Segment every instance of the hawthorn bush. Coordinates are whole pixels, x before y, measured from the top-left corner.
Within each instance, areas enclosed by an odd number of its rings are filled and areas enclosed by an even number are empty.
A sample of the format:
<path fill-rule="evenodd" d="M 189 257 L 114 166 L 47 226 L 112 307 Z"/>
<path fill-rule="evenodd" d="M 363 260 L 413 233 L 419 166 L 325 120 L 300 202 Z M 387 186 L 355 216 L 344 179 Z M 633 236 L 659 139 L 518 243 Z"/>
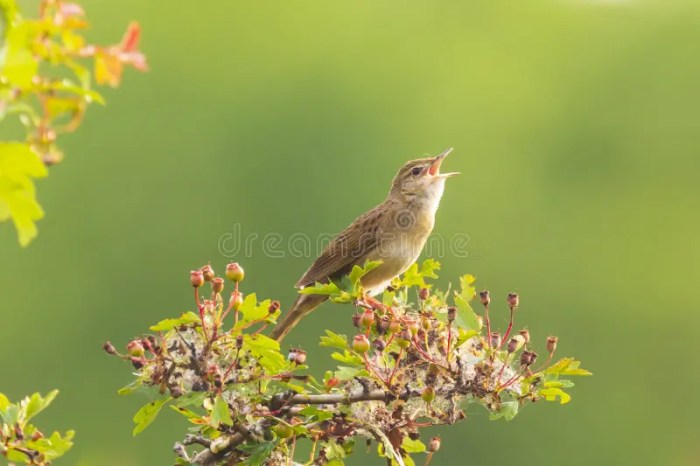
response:
<path fill-rule="evenodd" d="M 195 310 L 150 326 L 150 332 L 130 341 L 121 353 L 109 342 L 104 350 L 133 364 L 135 380 L 119 391 L 124 394 L 145 390 L 154 398 L 134 415 L 134 436 L 149 426 L 165 405 L 182 415 L 191 426 L 175 446 L 176 464 L 219 465 L 273 465 L 306 464 L 340 466 L 360 442 L 376 443 L 376 454 L 392 465 L 414 465 L 418 454 L 426 465 L 441 446 L 438 436 L 423 442 L 420 430 L 431 426 L 456 423 L 466 418 L 463 408 L 468 404 L 478 404 L 488 411 L 491 419 L 512 420 L 525 404 L 541 400 L 569 403 L 570 376 L 591 375 L 570 357 L 554 360 L 558 338 L 550 336 L 543 343 L 545 354 L 540 359 L 527 329 L 514 332 L 514 318 L 519 307 L 519 295 L 509 294 L 504 301 L 511 319 L 505 332 L 492 331 L 489 319 L 491 300 L 488 290 L 478 293 L 484 316 L 478 315 L 469 304 L 477 295 L 473 275 L 462 276 L 458 291 L 436 292 L 426 280 L 435 277 L 440 264 L 430 259 L 414 265 L 386 290 L 380 301 L 363 295 L 360 278 L 379 263 L 373 261 L 355 269 L 339 283 L 317 284 L 300 292 L 327 294 L 334 303 L 351 303 L 357 311 L 351 316 L 358 333 L 348 338 L 327 329 L 318 344 L 335 349 L 331 356 L 339 365 L 318 379 L 310 374 L 305 350 L 292 347 L 285 356 L 278 342 L 262 334 L 281 314 L 279 302 L 242 293 L 243 269 L 237 264 L 228 264 L 225 275 L 234 284 L 229 299 L 224 299 L 225 278 L 216 275 L 209 264 L 191 273 Z M 309 457 L 298 458 L 294 451 L 299 442 L 310 442 Z"/>

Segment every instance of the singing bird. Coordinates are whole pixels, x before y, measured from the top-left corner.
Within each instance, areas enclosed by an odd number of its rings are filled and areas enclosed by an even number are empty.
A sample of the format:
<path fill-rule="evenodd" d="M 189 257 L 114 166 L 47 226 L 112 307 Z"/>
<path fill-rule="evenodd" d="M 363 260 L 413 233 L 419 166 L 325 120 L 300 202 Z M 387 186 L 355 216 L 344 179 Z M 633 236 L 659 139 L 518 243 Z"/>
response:
<path fill-rule="evenodd" d="M 446 179 L 459 173 L 440 173 L 441 163 L 453 149 L 449 148 L 436 157 L 425 158 L 409 161 L 399 170 L 393 181 L 387 198 L 379 205 L 358 217 L 329 244 L 296 284 L 296 288 L 303 288 L 319 282 L 337 281 L 351 271 L 354 265 L 362 266 L 368 261 L 381 261 L 380 265 L 361 278 L 361 283 L 366 294 L 373 296 L 383 291 L 393 279 L 407 270 L 418 258 L 434 225 L 436 211 L 443 193 Z M 272 337 L 280 342 L 301 319 L 323 303 L 329 297 L 316 294 L 300 294 L 289 311 L 273 330 Z"/>

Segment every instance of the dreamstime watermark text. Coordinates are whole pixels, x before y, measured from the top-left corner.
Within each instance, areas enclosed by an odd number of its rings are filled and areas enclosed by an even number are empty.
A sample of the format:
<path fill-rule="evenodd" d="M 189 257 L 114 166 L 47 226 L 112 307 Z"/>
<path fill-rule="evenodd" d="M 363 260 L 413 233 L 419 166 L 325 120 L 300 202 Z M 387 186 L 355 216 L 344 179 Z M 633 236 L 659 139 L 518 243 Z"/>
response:
<path fill-rule="evenodd" d="M 342 236 L 334 243 L 337 233 L 324 233 L 312 235 L 302 232 L 282 234 L 278 232 L 245 232 L 241 224 L 236 223 L 231 230 L 220 235 L 218 239 L 218 252 L 226 258 L 250 258 L 261 254 L 270 258 L 316 258 L 330 245 L 340 254 L 344 256 L 360 257 L 370 250 L 376 250 L 380 257 L 395 254 L 411 254 L 411 250 L 417 246 L 411 235 L 407 235 L 401 231 L 383 232 L 370 231 L 348 239 Z M 437 259 L 448 257 L 481 259 L 481 251 L 471 248 L 471 237 L 466 233 L 461 232 L 447 236 L 435 233 L 429 236 L 422 250 L 425 256 Z"/>

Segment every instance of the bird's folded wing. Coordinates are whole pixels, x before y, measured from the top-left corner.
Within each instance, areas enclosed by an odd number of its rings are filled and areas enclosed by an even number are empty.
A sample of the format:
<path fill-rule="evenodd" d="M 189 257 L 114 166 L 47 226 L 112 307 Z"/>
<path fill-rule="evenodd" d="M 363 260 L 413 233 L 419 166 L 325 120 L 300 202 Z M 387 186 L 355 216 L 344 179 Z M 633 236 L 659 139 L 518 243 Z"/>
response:
<path fill-rule="evenodd" d="M 378 206 L 357 218 L 353 223 L 344 230 L 329 244 L 297 283 L 296 287 L 303 287 L 311 285 L 317 282 L 325 282 L 329 279 L 339 278 L 343 275 L 349 273 L 354 265 L 363 265 L 369 252 L 376 248 L 379 242 L 379 237 L 381 233 L 380 222 L 384 214 L 384 210 Z"/>

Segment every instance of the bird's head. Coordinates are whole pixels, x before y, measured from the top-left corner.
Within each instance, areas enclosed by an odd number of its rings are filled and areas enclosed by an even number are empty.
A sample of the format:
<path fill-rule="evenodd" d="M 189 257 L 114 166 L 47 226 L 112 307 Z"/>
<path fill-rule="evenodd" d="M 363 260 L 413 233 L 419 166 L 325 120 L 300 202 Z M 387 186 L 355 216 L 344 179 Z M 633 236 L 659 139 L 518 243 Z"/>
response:
<path fill-rule="evenodd" d="M 439 201 L 443 193 L 445 181 L 448 177 L 458 174 L 458 172 L 444 173 L 439 172 L 441 165 L 445 158 L 453 149 L 449 148 L 436 157 L 432 157 L 413 160 L 406 163 L 398 172 L 393 181 L 390 196 L 398 196 L 407 202 L 420 201 Z"/>

